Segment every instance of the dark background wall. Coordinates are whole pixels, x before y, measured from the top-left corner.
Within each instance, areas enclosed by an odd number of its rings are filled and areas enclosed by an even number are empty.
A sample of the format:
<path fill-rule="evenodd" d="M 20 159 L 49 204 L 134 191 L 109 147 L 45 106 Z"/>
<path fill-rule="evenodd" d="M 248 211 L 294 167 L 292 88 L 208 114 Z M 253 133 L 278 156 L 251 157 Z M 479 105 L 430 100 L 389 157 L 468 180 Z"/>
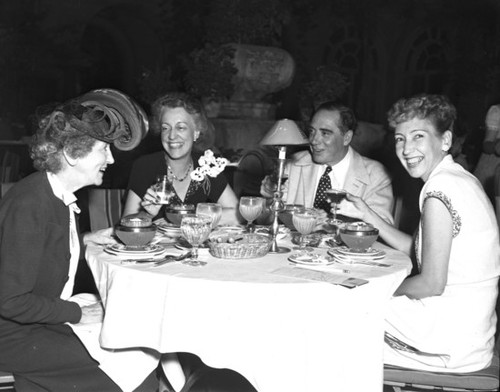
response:
<path fill-rule="evenodd" d="M 296 70 L 292 85 L 284 90 L 265 98 L 278 105 L 276 117 L 301 118 L 301 107 L 304 96 L 302 86 L 313 79 L 321 66 L 331 67 L 343 75 L 348 84 L 341 98 L 355 108 L 359 118 L 369 122 L 384 123 L 386 111 L 397 98 L 418 92 L 447 93 L 459 108 L 462 132 L 468 135 L 471 160 L 477 159 L 479 144 L 483 137 L 482 123 L 489 105 L 500 100 L 499 32 L 498 28 L 500 1 L 494 0 L 230 0 L 101 0 L 0 0 L 0 139 L 15 138 L 30 134 L 30 116 L 38 105 L 53 101 L 61 101 L 95 88 L 104 87 L 118 88 L 137 99 L 148 110 L 150 101 L 163 91 L 185 88 L 186 61 L 191 51 L 215 40 L 213 31 L 229 38 L 232 26 L 227 22 L 218 32 L 213 10 L 226 2 L 232 9 L 241 26 L 245 17 L 272 5 L 273 18 L 254 21 L 249 28 L 257 31 L 266 23 L 271 26 L 272 34 L 259 42 L 285 48 L 295 58 Z"/>

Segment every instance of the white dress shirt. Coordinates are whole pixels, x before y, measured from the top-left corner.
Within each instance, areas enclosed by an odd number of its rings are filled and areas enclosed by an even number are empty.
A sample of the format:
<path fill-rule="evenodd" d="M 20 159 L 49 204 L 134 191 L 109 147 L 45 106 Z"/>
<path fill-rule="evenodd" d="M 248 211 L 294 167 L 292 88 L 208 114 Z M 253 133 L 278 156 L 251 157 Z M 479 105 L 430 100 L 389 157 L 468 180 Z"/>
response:
<path fill-rule="evenodd" d="M 344 158 L 334 166 L 330 166 L 333 168 L 329 174 L 332 189 L 343 189 L 345 183 L 347 172 L 349 168 L 352 153 L 350 146 L 348 151 Z M 319 171 L 316 179 L 315 192 L 316 193 L 319 183 L 320 179 L 328 165 L 323 163 L 321 171 Z"/>

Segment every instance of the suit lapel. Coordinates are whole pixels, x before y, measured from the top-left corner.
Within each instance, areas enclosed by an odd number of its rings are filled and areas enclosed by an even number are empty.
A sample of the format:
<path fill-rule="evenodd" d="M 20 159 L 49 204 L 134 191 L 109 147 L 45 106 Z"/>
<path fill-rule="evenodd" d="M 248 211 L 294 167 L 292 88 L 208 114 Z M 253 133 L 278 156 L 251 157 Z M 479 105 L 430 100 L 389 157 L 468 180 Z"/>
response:
<path fill-rule="evenodd" d="M 364 164 L 360 156 L 355 150 L 351 149 L 352 153 L 351 162 L 348 169 L 344 186 L 344 189 L 350 193 L 356 196 L 361 196 L 364 189 L 366 185 L 369 181 L 368 173 Z"/>

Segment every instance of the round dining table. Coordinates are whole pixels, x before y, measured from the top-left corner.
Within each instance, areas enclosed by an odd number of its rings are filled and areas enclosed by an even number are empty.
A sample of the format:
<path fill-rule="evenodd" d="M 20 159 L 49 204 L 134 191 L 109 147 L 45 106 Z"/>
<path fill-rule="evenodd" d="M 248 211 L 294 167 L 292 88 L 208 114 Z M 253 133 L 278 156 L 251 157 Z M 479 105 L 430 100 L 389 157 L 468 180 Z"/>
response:
<path fill-rule="evenodd" d="M 101 347 L 108 349 L 140 348 L 152 349 L 160 353 L 188 352 L 196 355 L 209 367 L 231 369 L 240 373 L 260 392 L 321 392 L 346 391 L 381 392 L 383 388 L 384 315 L 392 294 L 411 270 L 411 261 L 406 255 L 377 242 L 373 247 L 386 252 L 385 257 L 373 265 L 337 263 L 321 266 L 313 266 L 291 263 L 288 258 L 297 253 L 269 253 L 263 257 L 248 259 L 225 259 L 213 257 L 206 249 L 200 251 L 200 258 L 207 263 L 203 266 L 191 266 L 180 261 L 165 264 L 122 262 L 127 257 L 105 252 L 102 246 L 89 244 L 85 253 L 106 311 L 100 336 Z M 314 249 L 319 255 L 327 255 L 328 247 Z M 294 247 L 288 238 L 283 238 L 279 244 Z M 181 254 L 183 250 L 168 248 L 167 253 Z"/>

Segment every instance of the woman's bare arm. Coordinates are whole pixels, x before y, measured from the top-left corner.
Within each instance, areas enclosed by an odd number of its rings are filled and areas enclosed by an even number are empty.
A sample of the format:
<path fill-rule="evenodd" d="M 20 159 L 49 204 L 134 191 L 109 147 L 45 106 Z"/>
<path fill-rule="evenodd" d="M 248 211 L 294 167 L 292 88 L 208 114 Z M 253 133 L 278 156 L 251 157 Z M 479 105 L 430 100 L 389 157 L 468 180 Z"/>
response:
<path fill-rule="evenodd" d="M 432 197 L 425 200 L 422 215 L 422 238 L 421 271 L 416 275 L 405 280 L 396 291 L 395 295 L 405 295 L 414 299 L 418 299 L 442 294 L 447 283 L 447 279 L 451 246 L 453 234 L 453 224 L 450 212 L 441 200 Z"/>

